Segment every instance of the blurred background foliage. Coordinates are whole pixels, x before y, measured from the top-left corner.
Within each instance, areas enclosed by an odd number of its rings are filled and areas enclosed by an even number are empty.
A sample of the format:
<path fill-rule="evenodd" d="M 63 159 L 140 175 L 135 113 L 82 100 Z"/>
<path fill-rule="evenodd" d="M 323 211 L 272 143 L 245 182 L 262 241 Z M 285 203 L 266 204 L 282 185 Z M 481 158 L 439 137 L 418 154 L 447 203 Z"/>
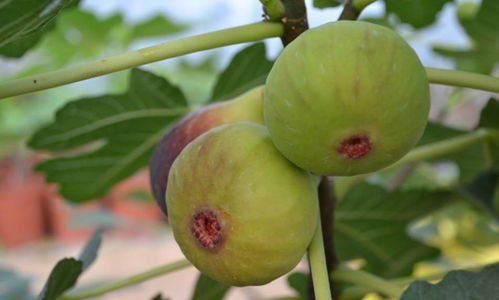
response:
<path fill-rule="evenodd" d="M 191 1 L 178 7 L 165 1 L 168 10 L 151 9 L 139 17 L 134 8 L 149 4 L 139 1 L 131 2 L 129 9 L 118 1 L 102 4 L 98 1 L 80 0 L 57 8 L 58 15 L 50 20 L 38 20 L 46 25 L 39 31 L 22 30 L 22 38 L 14 42 L 0 45 L 0 81 L 40 73 L 117 54 L 196 33 L 260 20 L 260 3 L 233 4 L 228 1 L 216 1 L 211 9 L 199 8 Z M 471 149 L 467 155 L 461 153 L 436 162 L 426 162 L 376 174 L 368 179 L 369 183 L 384 187 L 387 191 L 397 190 L 398 195 L 409 197 L 415 189 L 423 190 L 430 195 L 441 190 L 457 192 L 450 197 L 449 205 L 436 206 L 431 214 L 405 220 L 411 224 L 407 229 L 410 236 L 441 251 L 441 255 L 430 262 L 419 262 L 413 274 L 424 276 L 438 271 L 499 261 L 499 225 L 496 217 L 499 210 L 499 192 L 495 178 L 491 200 L 485 205 L 466 192 L 465 185 L 486 169 L 476 161 L 484 161 L 479 149 Z M 498 75 L 499 51 L 499 0 L 385 0 L 379 1 L 366 9 L 361 19 L 393 28 L 408 40 L 427 66 L 442 67 Z M 7 158 L 29 152 L 26 143 L 35 132 L 53 120 L 56 111 L 69 102 L 77 99 L 127 93 L 130 84 L 130 70 L 83 82 L 0 101 L 0 157 Z M 247 72 L 256 77 L 263 73 L 251 67 L 230 71 L 229 61 L 244 45 L 209 51 L 140 67 L 168 80 L 169 84 L 178 87 L 191 107 L 197 107 L 214 99 L 217 91 L 236 91 L 236 86 L 224 86 L 224 78 L 242 75 L 236 73 Z M 423 143 L 439 140 L 475 128 L 480 122 L 480 112 L 490 98 L 489 104 L 498 102 L 488 93 L 451 87 L 432 86 L 432 120 L 451 128 L 433 126 Z M 336 19 L 340 12 L 338 0 L 308 0 L 309 17 L 312 27 Z M 280 50 L 279 40 L 265 42 L 267 54 L 256 47 L 246 51 L 258 56 L 257 62 L 269 66 Z M 199 12 L 184 20 L 172 12 L 185 10 L 188 5 Z M 137 201 L 151 200 L 147 195 L 137 194 Z M 358 195 L 368 197 L 369 193 L 360 191 Z M 23 0 L 20 5 L 29 5 L 30 1 Z M 235 66 L 244 65 L 234 58 Z M 0 23 L 10 21 L 3 18 Z M 493 114 L 488 120 L 498 116 Z"/>

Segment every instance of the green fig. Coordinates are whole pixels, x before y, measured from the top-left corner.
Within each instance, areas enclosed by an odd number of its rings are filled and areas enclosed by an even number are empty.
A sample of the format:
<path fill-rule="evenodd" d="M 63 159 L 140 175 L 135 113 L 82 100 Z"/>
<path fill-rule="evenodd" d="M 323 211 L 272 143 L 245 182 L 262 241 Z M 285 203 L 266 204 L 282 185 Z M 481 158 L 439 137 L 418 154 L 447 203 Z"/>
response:
<path fill-rule="evenodd" d="M 284 156 L 302 168 L 321 175 L 352 175 L 376 171 L 395 162 L 413 148 L 420 138 L 426 126 L 430 106 L 429 85 L 425 70 L 418 57 L 406 41 L 389 28 L 361 21 L 340 21 L 323 25 L 306 31 L 285 48 L 276 61 L 268 76 L 264 93 L 264 118 L 274 144 Z"/>
<path fill-rule="evenodd" d="M 263 124 L 262 101 L 263 103 L 263 86 L 254 88 L 230 101 L 221 102 L 208 105 L 186 116 L 173 126 L 163 137 L 159 142 L 156 147 L 150 162 L 150 179 L 152 191 L 155 199 L 157 203 L 165 215 L 167 215 L 167 210 L 165 202 L 165 193 L 167 185 L 167 181 L 170 168 L 175 159 L 186 145 L 202 134 L 210 129 L 222 125 L 242 121 L 249 121 Z"/>
<path fill-rule="evenodd" d="M 214 128 L 202 135 L 185 147 L 173 164 L 169 175 L 166 196 L 170 224 L 176 240 L 185 256 L 203 273 L 221 282 L 236 286 L 259 285 L 267 283 L 281 276 L 294 268 L 303 256 L 316 228 L 318 215 L 318 203 L 315 178 L 309 173 L 297 167 L 281 155 L 273 145 L 265 127 L 258 124 L 247 122 L 240 122 Z"/>

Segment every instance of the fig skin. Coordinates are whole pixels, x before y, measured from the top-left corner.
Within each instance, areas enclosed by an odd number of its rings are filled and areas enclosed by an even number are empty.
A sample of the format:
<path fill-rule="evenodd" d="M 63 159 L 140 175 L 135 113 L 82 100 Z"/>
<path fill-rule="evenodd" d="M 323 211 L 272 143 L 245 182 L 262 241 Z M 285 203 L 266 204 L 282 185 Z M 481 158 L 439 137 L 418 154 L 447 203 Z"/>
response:
<path fill-rule="evenodd" d="M 166 194 L 170 223 L 176 240 L 185 256 L 203 273 L 221 282 L 235 286 L 260 285 L 270 282 L 293 269 L 303 256 L 312 238 L 318 220 L 318 201 L 314 176 L 291 163 L 275 149 L 264 126 L 248 122 L 239 122 L 210 130 L 189 144 L 181 153 L 175 161 L 170 172 Z M 211 223 L 204 233 L 204 239 L 197 239 L 192 230 L 195 221 L 200 213 L 210 211 L 208 218 L 219 216 L 218 228 Z M 216 227 L 220 235 L 214 234 Z M 215 246 L 209 243 L 210 237 Z"/>
<path fill-rule="evenodd" d="M 199 136 L 210 129 L 222 125 L 242 121 L 248 121 L 263 124 L 263 86 L 259 86 L 248 91 L 232 100 L 210 104 L 196 111 L 189 114 L 176 123 L 162 138 L 158 143 L 153 153 L 150 163 L 150 179 L 152 192 L 157 203 L 163 212 L 167 217 L 167 209 L 165 201 L 165 193 L 167 186 L 168 175 L 172 164 L 184 147 Z"/>
<path fill-rule="evenodd" d="M 374 24 L 358 21 L 338 21 L 307 30 L 285 48 L 276 61 L 267 79 L 264 95 L 264 118 L 274 144 L 284 156 L 302 168 L 321 175 L 353 175 L 372 172 L 388 166 L 398 160 L 414 147 L 422 135 L 426 125 L 430 106 L 429 85 L 424 68 L 413 49 L 403 39 L 390 29 Z"/>

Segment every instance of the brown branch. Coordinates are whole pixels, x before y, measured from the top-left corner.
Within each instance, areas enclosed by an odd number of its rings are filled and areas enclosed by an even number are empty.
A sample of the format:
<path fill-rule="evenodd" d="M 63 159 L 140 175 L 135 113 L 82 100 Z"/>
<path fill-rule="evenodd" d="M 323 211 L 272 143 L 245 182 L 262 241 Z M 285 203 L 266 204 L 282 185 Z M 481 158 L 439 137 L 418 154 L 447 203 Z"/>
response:
<path fill-rule="evenodd" d="M 295 38 L 308 29 L 308 23 L 305 4 L 303 0 L 281 0 L 285 8 L 285 12 L 284 16 L 281 21 L 284 25 L 284 33 L 281 38 L 283 45 L 285 46 L 292 42 Z"/>
<path fill-rule="evenodd" d="M 359 17 L 360 13 L 361 12 L 357 11 L 353 5 L 354 0 L 346 0 L 341 14 L 339 18 L 339 20 L 355 20 Z"/>

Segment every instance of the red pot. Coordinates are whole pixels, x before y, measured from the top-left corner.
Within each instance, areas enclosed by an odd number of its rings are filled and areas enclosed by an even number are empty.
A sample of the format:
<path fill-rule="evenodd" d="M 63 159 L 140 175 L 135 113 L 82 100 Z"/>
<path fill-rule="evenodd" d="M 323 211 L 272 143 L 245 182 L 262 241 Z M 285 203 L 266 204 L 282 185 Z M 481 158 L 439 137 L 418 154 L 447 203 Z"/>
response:
<path fill-rule="evenodd" d="M 114 187 L 110 195 L 111 201 L 110 206 L 111 210 L 120 216 L 133 221 L 157 221 L 162 220 L 163 216 L 159 208 L 154 201 L 151 194 L 149 176 L 147 169 L 145 169 L 140 171 L 131 177 L 121 182 Z"/>
<path fill-rule="evenodd" d="M 45 229 L 43 216 L 42 203 L 43 183 L 40 177 L 33 175 L 22 183 L 17 183 L 9 179 L 4 180 L 0 185 L 0 242 L 6 247 L 12 247 L 35 242 L 43 238 Z"/>
<path fill-rule="evenodd" d="M 47 197 L 48 207 L 49 231 L 55 238 L 64 242 L 81 242 L 89 239 L 95 230 L 94 224 L 82 224 L 77 220 L 83 220 L 93 214 L 99 213 L 103 208 L 102 201 L 98 200 L 83 204 L 72 204 L 66 201 L 56 192 L 54 187 Z"/>

